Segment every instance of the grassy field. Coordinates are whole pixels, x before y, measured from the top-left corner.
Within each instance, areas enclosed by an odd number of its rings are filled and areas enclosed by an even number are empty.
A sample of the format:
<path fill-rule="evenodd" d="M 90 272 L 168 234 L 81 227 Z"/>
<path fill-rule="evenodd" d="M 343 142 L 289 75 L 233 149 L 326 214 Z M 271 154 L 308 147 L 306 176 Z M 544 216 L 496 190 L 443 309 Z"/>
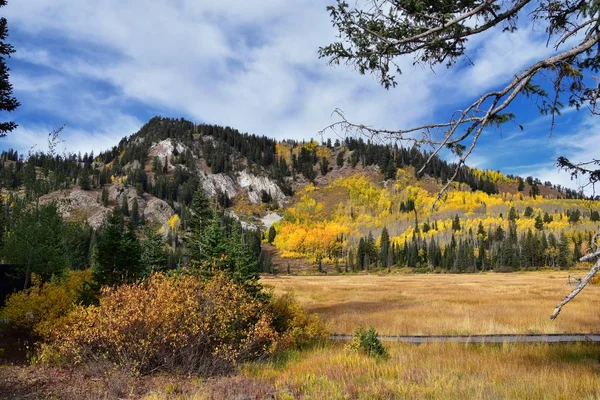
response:
<path fill-rule="evenodd" d="M 330 332 L 351 334 L 360 325 L 373 325 L 381 335 L 474 334 L 525 333 L 587 333 L 600 331 L 600 286 L 589 286 L 572 302 L 564 310 L 556 321 L 551 321 L 549 317 L 558 301 L 573 288 L 567 284 L 568 274 L 582 276 L 585 271 L 541 271 L 504 274 L 495 273 L 450 275 L 391 275 L 293 276 L 263 277 L 262 283 L 273 286 L 276 294 L 292 292 L 303 305 L 320 316 L 329 326 Z"/>
<path fill-rule="evenodd" d="M 258 364 L 248 366 L 243 372 L 245 376 L 269 382 L 277 390 L 279 399 L 574 399 L 594 399 L 600 397 L 600 366 L 598 360 L 600 346 L 592 344 L 545 345 L 487 345 L 431 344 L 418 346 L 407 344 L 387 345 L 390 355 L 389 360 L 377 360 L 358 354 L 349 353 L 340 346 L 330 346 L 298 354 L 286 363 Z"/>

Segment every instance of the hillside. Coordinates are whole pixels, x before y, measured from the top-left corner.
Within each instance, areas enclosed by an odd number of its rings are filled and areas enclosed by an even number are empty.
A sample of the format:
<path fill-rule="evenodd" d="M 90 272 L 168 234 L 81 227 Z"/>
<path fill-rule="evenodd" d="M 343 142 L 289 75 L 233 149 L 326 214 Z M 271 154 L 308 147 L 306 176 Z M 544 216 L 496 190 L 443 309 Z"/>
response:
<path fill-rule="evenodd" d="M 489 269 L 507 270 L 539 266 L 568 267 L 582 250 L 599 221 L 596 201 L 584 200 L 577 192 L 529 177 L 506 176 L 496 171 L 483 171 L 462 166 L 450 190 L 440 202 L 434 201 L 456 167 L 434 156 L 419 177 L 416 173 L 430 156 L 414 148 L 379 145 L 357 138 L 325 143 L 285 141 L 279 142 L 266 137 L 241 133 L 233 128 L 195 124 L 186 120 L 155 117 L 136 133 L 120 141 L 115 147 L 98 155 L 91 154 L 62 156 L 36 153 L 26 159 L 12 150 L 2 153 L 0 181 L 6 194 L 14 193 L 31 201 L 39 198 L 41 204 L 56 202 L 64 218 L 73 222 L 84 222 L 94 229 L 100 228 L 111 209 L 117 206 L 127 209 L 141 225 L 154 226 L 164 234 L 178 237 L 185 232 L 190 217 L 189 206 L 198 187 L 231 217 L 241 220 L 245 227 L 266 230 L 274 223 L 271 234 L 272 243 L 264 257 L 274 259 L 276 269 L 286 272 L 288 265 L 312 263 L 316 269 L 359 270 L 381 267 L 402 266 L 426 270 L 471 271 Z"/>

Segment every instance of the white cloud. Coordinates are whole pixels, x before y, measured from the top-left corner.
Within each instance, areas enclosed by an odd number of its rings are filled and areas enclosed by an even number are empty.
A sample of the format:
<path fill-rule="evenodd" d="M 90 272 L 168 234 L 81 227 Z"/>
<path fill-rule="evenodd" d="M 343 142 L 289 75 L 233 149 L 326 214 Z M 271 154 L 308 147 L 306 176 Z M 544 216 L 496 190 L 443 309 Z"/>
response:
<path fill-rule="evenodd" d="M 508 36 L 493 32 L 473 44 L 470 56 L 476 65 L 455 71 L 441 68 L 435 75 L 427 68 L 413 66 L 411 59 L 400 60 L 403 73 L 396 89 L 386 91 L 370 76 L 361 76 L 345 66 L 331 68 L 317 56 L 317 48 L 336 39 L 325 7 L 327 3 L 306 0 L 222 1 L 157 0 L 150 3 L 140 0 L 99 0 L 94 2 L 61 0 L 20 0 L 10 2 L 6 10 L 9 25 L 28 35 L 66 43 L 57 54 L 31 42 L 19 49 L 16 55 L 20 60 L 50 68 L 62 76 L 62 81 L 46 87 L 32 80 L 28 87 L 18 78 L 23 91 L 40 89 L 23 108 L 44 108 L 59 118 L 79 125 L 98 126 L 89 133 L 115 128 L 115 121 L 124 121 L 119 133 L 136 125 L 111 115 L 126 115 L 123 106 L 130 100 L 167 112 L 172 116 L 189 116 L 198 121 L 234 126 L 241 130 L 281 138 L 308 139 L 335 120 L 331 115 L 334 109 L 341 108 L 350 120 L 379 127 L 406 128 L 431 119 L 440 107 L 451 102 L 460 107 L 469 96 L 494 86 L 497 80 L 509 77 L 530 60 L 548 52 L 538 36 L 524 30 Z M 94 85 L 82 86 L 79 82 L 87 79 L 105 83 L 115 88 L 116 94 L 106 98 L 96 92 Z M 31 129 L 25 123 L 20 129 Z"/>

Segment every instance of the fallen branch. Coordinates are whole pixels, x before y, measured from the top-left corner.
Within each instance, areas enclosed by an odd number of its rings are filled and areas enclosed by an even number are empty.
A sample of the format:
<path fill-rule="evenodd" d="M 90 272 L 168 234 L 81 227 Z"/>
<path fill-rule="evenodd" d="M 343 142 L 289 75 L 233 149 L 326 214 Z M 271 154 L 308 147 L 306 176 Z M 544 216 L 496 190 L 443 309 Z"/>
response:
<path fill-rule="evenodd" d="M 562 301 L 557 304 L 553 313 L 550 318 L 552 320 L 556 319 L 562 310 L 563 305 L 564 306 L 576 297 L 585 287 L 590 281 L 600 270 L 600 259 L 598 259 L 595 264 L 588 273 L 581 281 L 578 286 L 569 293 Z M 581 258 L 581 261 L 589 260 L 589 259 L 600 254 L 597 252 Z"/>

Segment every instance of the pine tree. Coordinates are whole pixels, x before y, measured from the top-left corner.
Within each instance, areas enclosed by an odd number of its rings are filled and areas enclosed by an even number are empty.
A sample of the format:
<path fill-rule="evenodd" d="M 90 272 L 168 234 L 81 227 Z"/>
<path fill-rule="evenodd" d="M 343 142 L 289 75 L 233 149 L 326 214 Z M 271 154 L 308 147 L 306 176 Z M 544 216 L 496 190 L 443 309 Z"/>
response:
<path fill-rule="evenodd" d="M 152 229 L 148 228 L 145 231 L 145 238 L 141 244 L 142 247 L 141 260 L 144 267 L 149 273 L 160 271 L 167 269 L 167 254 L 163 237 Z"/>
<path fill-rule="evenodd" d="M 123 193 L 122 197 L 121 198 L 121 210 L 124 216 L 127 217 L 130 215 L 128 203 L 128 199 L 126 193 Z"/>
<path fill-rule="evenodd" d="M 89 175 L 86 169 L 85 168 L 80 172 L 79 183 L 81 189 L 87 191 L 91 189 L 90 184 L 90 180 Z"/>
<path fill-rule="evenodd" d="M 227 241 L 221 225 L 221 220 L 217 212 L 212 212 L 212 218 L 203 230 L 202 226 L 193 229 L 190 257 L 193 266 L 204 276 L 210 276 L 217 271 L 227 271 L 230 264 L 227 258 Z"/>
<path fill-rule="evenodd" d="M 461 229 L 460 219 L 458 215 L 457 214 L 453 220 L 452 225 L 452 230 L 455 231 L 460 231 Z"/>
<path fill-rule="evenodd" d="M 103 187 L 101 197 L 101 201 L 104 207 L 107 207 L 108 205 L 109 199 L 109 195 L 108 191 L 106 187 Z"/>
<path fill-rule="evenodd" d="M 514 221 L 519 218 L 518 216 L 517 209 L 516 211 L 515 207 L 511 207 L 509 211 L 508 220 L 510 221 Z"/>
<path fill-rule="evenodd" d="M 389 258 L 390 244 L 389 235 L 388 231 L 386 227 L 384 227 L 381 234 L 380 239 L 380 261 L 382 266 L 387 268 L 390 264 L 389 263 Z"/>
<path fill-rule="evenodd" d="M 570 253 L 568 240 L 564 232 L 560 236 L 558 247 L 557 263 L 560 269 L 565 269 L 569 268 L 571 264 L 570 259 L 571 261 L 571 255 Z"/>
<path fill-rule="evenodd" d="M 273 225 L 269 228 L 268 237 L 268 243 L 271 244 L 272 244 L 276 236 L 276 231 Z"/>
<path fill-rule="evenodd" d="M 544 226 L 544 223 L 542 217 L 538 214 L 535 219 L 535 222 L 534 227 L 538 230 L 543 230 Z"/>
<path fill-rule="evenodd" d="M 195 193 L 190 208 L 190 213 L 189 226 L 193 229 L 197 229 L 201 230 L 208 225 L 213 218 L 213 212 L 210 206 L 210 203 L 204 192 L 201 182 L 198 188 Z"/>
<path fill-rule="evenodd" d="M 94 271 L 94 279 L 98 284 L 111 286 L 129 282 L 133 282 L 144 276 L 145 272 L 141 260 L 141 246 L 134 232 L 126 230 L 123 215 L 119 209 L 115 209 L 108 217 L 104 228 L 97 246 L 98 250 L 97 267 Z"/>
<path fill-rule="evenodd" d="M 12 94 L 13 89 L 12 85 L 9 81 L 9 72 L 10 70 L 6 64 L 5 57 L 9 57 L 15 50 L 13 46 L 5 42 L 8 35 L 7 20 L 3 16 L 0 20 L 0 110 L 11 112 L 15 110 L 20 104 Z M 13 122 L 0 122 L 0 137 L 5 137 L 7 133 L 13 131 L 17 126 L 17 124 Z M 0 8 L 7 4 L 7 0 L 0 0 Z"/>
<path fill-rule="evenodd" d="M 139 206 L 137 196 L 133 199 L 131 213 L 131 218 L 130 222 L 133 227 L 137 227 L 139 224 Z"/>

